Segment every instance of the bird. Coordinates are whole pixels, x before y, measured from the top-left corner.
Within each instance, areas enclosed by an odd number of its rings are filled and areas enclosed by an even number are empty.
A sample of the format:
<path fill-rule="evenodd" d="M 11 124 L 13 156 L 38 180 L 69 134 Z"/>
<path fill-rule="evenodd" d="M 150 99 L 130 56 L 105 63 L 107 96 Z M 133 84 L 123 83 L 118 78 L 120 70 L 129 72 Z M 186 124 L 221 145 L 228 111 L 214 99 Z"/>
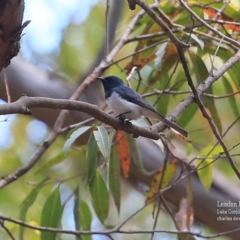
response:
<path fill-rule="evenodd" d="M 174 123 L 165 118 L 164 116 L 159 113 L 145 100 L 134 90 L 124 85 L 123 80 L 116 76 L 107 76 L 105 77 L 97 77 L 102 83 L 105 93 L 105 99 L 108 106 L 117 116 L 121 120 L 128 119 L 128 121 L 133 120 L 139 119 L 143 116 L 159 120 L 169 127 L 172 128 L 181 134 L 186 137 L 188 136 L 188 132 Z"/>

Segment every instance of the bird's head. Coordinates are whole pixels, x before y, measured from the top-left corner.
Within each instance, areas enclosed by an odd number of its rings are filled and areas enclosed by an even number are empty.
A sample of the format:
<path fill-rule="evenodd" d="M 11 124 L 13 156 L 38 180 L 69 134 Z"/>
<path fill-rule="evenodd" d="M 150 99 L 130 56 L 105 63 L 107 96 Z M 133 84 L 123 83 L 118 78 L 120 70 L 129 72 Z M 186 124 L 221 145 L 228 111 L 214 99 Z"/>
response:
<path fill-rule="evenodd" d="M 124 85 L 122 80 L 116 76 L 108 76 L 106 77 L 97 77 L 97 79 L 98 79 L 102 82 L 104 89 L 105 93 L 106 92 L 114 88 L 119 86 Z"/>

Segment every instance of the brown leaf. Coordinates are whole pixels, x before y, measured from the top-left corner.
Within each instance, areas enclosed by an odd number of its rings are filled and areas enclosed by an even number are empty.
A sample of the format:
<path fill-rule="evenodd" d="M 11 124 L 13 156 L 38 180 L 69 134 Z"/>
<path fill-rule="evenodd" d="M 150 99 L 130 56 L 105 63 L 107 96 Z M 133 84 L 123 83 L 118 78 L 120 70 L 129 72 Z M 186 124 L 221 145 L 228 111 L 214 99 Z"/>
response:
<path fill-rule="evenodd" d="M 123 173 L 124 177 L 128 179 L 130 167 L 131 162 L 130 147 L 128 141 L 128 139 L 125 132 L 121 131 L 117 131 L 115 138 L 116 143 L 116 147 L 117 153 L 120 163 Z"/>
<path fill-rule="evenodd" d="M 174 217 L 177 224 L 179 230 L 181 231 L 190 230 L 191 227 L 193 223 L 194 218 L 193 214 L 193 210 L 192 206 L 191 206 L 186 198 L 182 198 L 180 202 L 179 210 L 175 215 L 175 217 Z"/>

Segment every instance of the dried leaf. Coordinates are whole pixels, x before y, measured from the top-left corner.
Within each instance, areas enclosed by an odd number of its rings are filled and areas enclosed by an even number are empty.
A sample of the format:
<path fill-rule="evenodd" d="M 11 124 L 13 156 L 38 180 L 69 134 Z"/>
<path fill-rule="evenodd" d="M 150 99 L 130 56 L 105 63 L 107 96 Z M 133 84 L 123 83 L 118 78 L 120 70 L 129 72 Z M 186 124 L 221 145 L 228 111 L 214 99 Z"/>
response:
<path fill-rule="evenodd" d="M 194 218 L 193 213 L 193 209 L 191 205 L 186 198 L 182 198 L 180 202 L 179 209 L 179 210 L 175 215 L 175 217 L 174 217 L 177 224 L 178 228 L 180 231 L 184 231 L 188 230 L 189 231 L 193 223 Z"/>
<path fill-rule="evenodd" d="M 130 169 L 131 159 L 130 148 L 127 136 L 125 132 L 121 131 L 117 131 L 115 139 L 117 153 L 123 173 L 123 174 L 125 178 L 128 178 Z"/>
<path fill-rule="evenodd" d="M 149 190 L 146 195 L 146 202 L 148 202 L 154 198 L 160 189 L 162 189 L 168 186 L 172 180 L 176 172 L 178 164 L 178 159 L 175 158 L 170 162 L 166 164 L 166 167 L 164 171 L 163 167 L 159 168 L 154 177 Z"/>

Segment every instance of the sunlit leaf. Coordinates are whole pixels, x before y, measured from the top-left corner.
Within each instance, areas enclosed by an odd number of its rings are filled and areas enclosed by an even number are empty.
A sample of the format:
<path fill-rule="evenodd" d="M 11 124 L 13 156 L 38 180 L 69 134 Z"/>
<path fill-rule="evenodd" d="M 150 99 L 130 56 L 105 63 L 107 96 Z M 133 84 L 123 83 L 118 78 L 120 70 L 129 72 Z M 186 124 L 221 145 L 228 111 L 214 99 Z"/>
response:
<path fill-rule="evenodd" d="M 168 163 L 167 162 L 165 169 L 163 167 L 159 168 L 154 177 L 152 181 L 149 189 L 146 195 L 146 202 L 148 202 L 154 198 L 159 191 L 159 190 L 164 188 L 168 186 L 172 180 L 175 175 L 177 168 L 178 164 L 178 160 L 176 159 L 175 159 Z"/>
<path fill-rule="evenodd" d="M 71 132 L 71 133 L 69 137 L 65 143 L 63 147 L 63 152 L 66 154 L 68 151 L 70 147 L 71 147 L 78 137 L 79 137 L 88 130 L 90 129 L 90 126 L 82 126 L 84 127 L 80 127 Z"/>
<path fill-rule="evenodd" d="M 42 209 L 41 220 L 41 226 L 56 228 L 59 227 L 62 215 L 63 207 L 61 204 L 61 202 L 59 188 L 56 188 L 48 197 L 45 202 Z M 57 234 L 58 233 L 54 232 L 41 231 L 41 240 L 52 240 L 56 239 Z"/>
<path fill-rule="evenodd" d="M 120 207 L 121 201 L 120 203 L 121 197 L 121 192 L 120 194 L 121 186 L 121 178 L 120 167 L 118 158 L 115 147 L 112 151 L 111 154 L 109 163 L 109 167 L 108 180 L 109 188 L 112 194 L 118 213 L 120 213 Z"/>
<path fill-rule="evenodd" d="M 97 216 L 100 221 L 104 224 L 104 220 L 107 218 L 109 211 L 109 196 L 107 187 L 103 178 L 99 171 L 100 170 L 96 170 L 96 175 L 92 186 L 90 186 L 90 190 L 92 201 L 93 207 Z"/>
<path fill-rule="evenodd" d="M 109 144 L 109 140 L 108 135 L 106 129 L 102 126 L 97 126 L 98 130 L 94 131 L 94 136 L 97 142 L 97 144 L 102 154 L 106 160 L 108 160 L 109 154 L 109 148 L 110 148 Z"/>
<path fill-rule="evenodd" d="M 212 164 L 212 159 L 208 158 L 206 158 L 205 160 L 204 158 L 204 162 L 205 163 L 201 164 L 201 169 L 197 171 L 198 173 L 199 178 L 204 188 L 204 189 L 208 191 L 210 189 L 212 182 L 213 177 L 212 174 L 212 167 L 211 162 Z"/>
<path fill-rule="evenodd" d="M 198 170 L 197 172 L 200 180 L 205 190 L 209 190 L 211 186 L 213 177 L 212 168 L 212 163 L 214 160 L 213 156 L 214 157 L 217 157 L 219 154 L 223 152 L 223 150 L 221 146 L 215 146 L 217 147 L 212 146 L 208 146 L 204 148 L 197 154 L 201 157 L 207 157 L 203 160 L 198 159 L 196 162 Z"/>
<path fill-rule="evenodd" d="M 198 155 L 202 157 L 207 156 L 217 156 L 225 151 L 223 149 L 222 147 L 218 145 L 219 146 L 215 146 L 211 145 L 212 146 L 207 146 L 200 150 L 198 154 Z"/>

